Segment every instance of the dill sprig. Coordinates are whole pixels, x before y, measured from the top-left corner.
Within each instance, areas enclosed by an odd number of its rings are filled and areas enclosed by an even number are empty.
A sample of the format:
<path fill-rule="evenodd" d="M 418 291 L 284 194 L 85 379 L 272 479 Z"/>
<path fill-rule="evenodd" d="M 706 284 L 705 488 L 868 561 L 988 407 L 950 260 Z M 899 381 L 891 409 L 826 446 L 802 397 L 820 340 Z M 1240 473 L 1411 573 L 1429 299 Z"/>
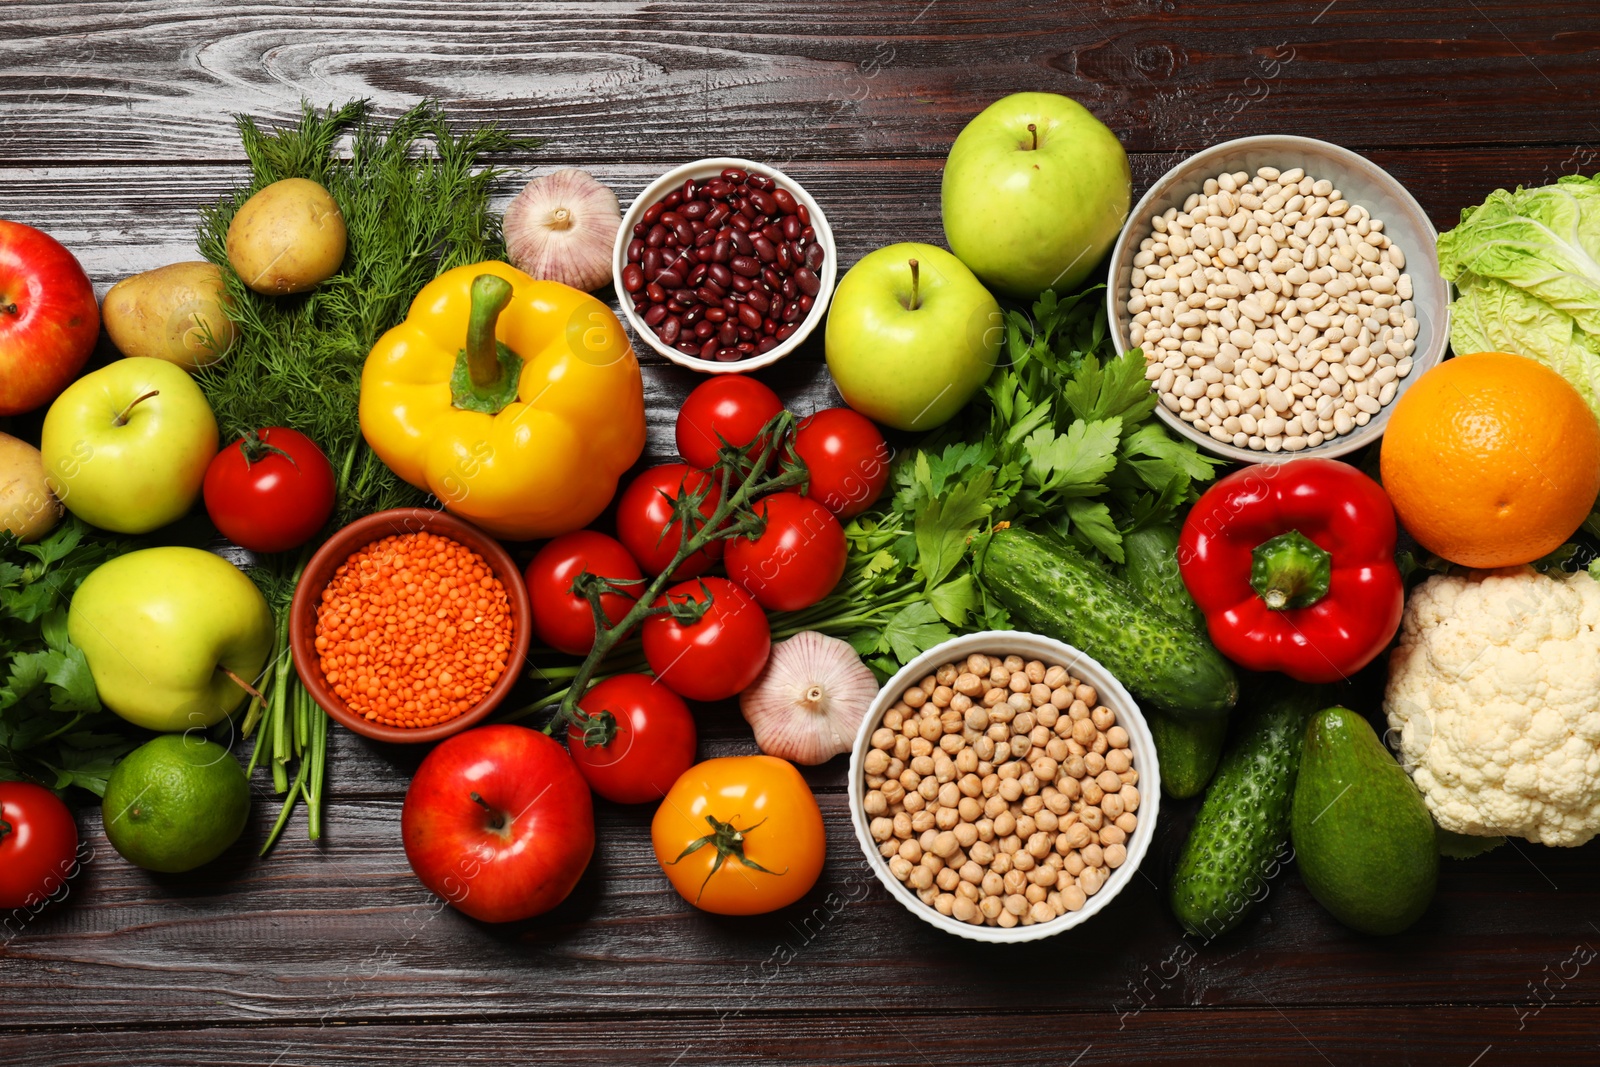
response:
<path fill-rule="evenodd" d="M 313 438 L 335 466 L 339 492 L 330 530 L 368 513 L 422 502 L 425 494 L 396 477 L 363 442 L 358 414 L 361 371 L 368 354 L 382 334 L 403 319 L 415 294 L 442 270 L 504 256 L 500 219 L 489 211 L 489 192 L 499 171 L 481 165 L 483 154 L 537 146 L 492 127 L 455 133 L 437 104 L 425 101 L 387 124 L 369 118 L 367 101 L 354 101 L 334 110 L 304 106 L 298 125 L 265 131 L 249 116 L 236 117 L 252 181 L 203 211 L 197 241 L 201 254 L 222 269 L 239 337 L 220 362 L 196 374 L 227 441 L 267 426 L 288 426 Z M 323 184 L 339 205 L 347 228 L 347 253 L 339 273 L 305 294 L 277 297 L 261 295 L 246 287 L 228 264 L 225 235 L 236 212 L 253 194 L 274 181 L 299 177 Z M 295 678 L 288 653 L 287 620 L 290 598 L 313 543 L 298 554 L 264 558 L 251 573 L 278 615 L 278 650 L 260 686 L 267 700 L 245 719 L 245 736 L 260 726 L 251 768 L 260 762 L 270 769 L 277 793 L 288 795 L 263 852 L 274 843 L 299 798 L 307 800 L 310 838 L 320 837 L 327 720 Z M 337 150 L 348 135 L 347 152 Z"/>

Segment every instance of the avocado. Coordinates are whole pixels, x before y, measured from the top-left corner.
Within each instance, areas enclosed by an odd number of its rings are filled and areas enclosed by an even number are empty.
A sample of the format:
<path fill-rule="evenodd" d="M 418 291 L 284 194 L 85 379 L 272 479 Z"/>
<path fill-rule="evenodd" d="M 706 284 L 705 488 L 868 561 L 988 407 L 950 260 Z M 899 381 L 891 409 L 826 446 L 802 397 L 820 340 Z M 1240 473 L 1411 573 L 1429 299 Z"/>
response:
<path fill-rule="evenodd" d="M 1307 723 L 1291 818 L 1291 838 L 1300 875 L 1314 897 L 1340 921 L 1358 931 L 1375 934 L 1396 934 L 1413 924 L 1429 906 L 1436 886 L 1438 853 L 1433 821 L 1416 786 L 1385 748 L 1363 716 L 1337 705 L 1314 714 Z"/>

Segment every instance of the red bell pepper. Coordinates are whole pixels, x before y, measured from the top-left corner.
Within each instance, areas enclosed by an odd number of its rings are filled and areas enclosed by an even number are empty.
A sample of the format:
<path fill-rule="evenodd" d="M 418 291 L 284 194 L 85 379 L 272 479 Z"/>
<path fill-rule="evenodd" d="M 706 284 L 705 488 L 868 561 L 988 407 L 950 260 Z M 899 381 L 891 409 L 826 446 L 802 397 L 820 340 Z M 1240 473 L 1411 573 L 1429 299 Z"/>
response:
<path fill-rule="evenodd" d="M 1281 672 L 1304 682 L 1323 683 L 1344 679 L 1372 661 L 1393 638 L 1402 616 L 1403 586 L 1394 558 L 1397 530 L 1394 510 L 1381 486 L 1350 465 L 1332 460 L 1309 458 L 1245 468 L 1218 481 L 1190 510 L 1179 540 L 1179 566 L 1186 586 L 1204 614 L 1212 641 L 1225 656 L 1249 670 Z"/>

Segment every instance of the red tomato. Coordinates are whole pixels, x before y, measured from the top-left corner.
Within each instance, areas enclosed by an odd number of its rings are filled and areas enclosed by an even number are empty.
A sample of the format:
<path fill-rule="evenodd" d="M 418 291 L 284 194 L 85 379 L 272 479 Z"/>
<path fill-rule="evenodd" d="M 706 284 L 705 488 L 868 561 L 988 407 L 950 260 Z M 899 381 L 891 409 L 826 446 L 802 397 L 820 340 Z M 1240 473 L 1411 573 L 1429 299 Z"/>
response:
<path fill-rule="evenodd" d="M 643 578 L 640 569 L 623 544 L 610 536 L 591 530 L 580 530 L 554 538 L 535 555 L 523 574 L 530 595 L 534 633 L 542 643 L 570 655 L 585 656 L 591 651 L 596 635 L 592 609 L 587 599 L 571 592 L 572 583 L 583 571 L 619 582 Z M 636 597 L 604 592 L 600 599 L 607 618 L 613 626 L 633 607 Z"/>
<path fill-rule="evenodd" d="M 871 507 L 880 497 L 888 481 L 890 470 L 890 451 L 883 437 L 871 420 L 848 408 L 841 407 L 821 410 L 798 423 L 796 430 L 795 451 L 808 467 L 810 479 L 807 495 L 818 500 L 843 523 Z"/>
<path fill-rule="evenodd" d="M 10 910 L 26 907 L 36 910 L 56 895 L 75 872 L 77 865 L 78 832 L 70 811 L 53 793 L 37 785 L 20 782 L 0 782 L 0 909 Z"/>
<path fill-rule="evenodd" d="M 844 531 L 838 520 L 818 501 L 790 492 L 772 494 L 757 501 L 752 510 L 766 520 L 766 528 L 756 540 L 737 535 L 726 542 L 725 561 L 728 577 L 752 595 L 763 608 L 774 611 L 795 611 L 812 606 L 832 592 L 842 576 L 846 565 L 847 546 Z"/>
<path fill-rule="evenodd" d="M 585 729 L 575 724 L 568 728 L 568 746 L 581 774 L 597 794 L 616 803 L 635 804 L 660 800 L 686 770 L 694 764 L 697 738 L 693 717 L 681 698 L 656 679 L 640 674 L 621 674 L 596 684 L 579 702 L 579 707 L 593 717 L 608 710 L 616 721 L 615 734 L 607 744 L 590 746 L 585 743 Z"/>
<path fill-rule="evenodd" d="M 766 617 L 755 600 L 726 578 L 711 577 L 675 584 L 655 604 L 704 602 L 703 583 L 713 600 L 698 622 L 684 625 L 668 614 L 652 615 L 642 626 L 642 642 L 647 661 L 658 680 L 685 698 L 712 702 L 733 696 L 752 684 L 765 665 L 770 649 L 770 630 Z"/>
<path fill-rule="evenodd" d="M 529 918 L 555 907 L 571 893 L 589 863 L 595 843 L 592 797 L 565 748 L 540 732 L 507 723 L 469 729 L 440 743 L 420 764 L 407 791 L 401 814 L 401 835 L 408 861 L 424 885 L 463 913 L 486 922 L 505 922 Z"/>
<path fill-rule="evenodd" d="M 638 475 L 618 499 L 617 522 L 619 538 L 646 574 L 656 576 L 669 566 L 681 543 L 681 526 L 673 518 L 673 500 L 686 489 L 694 490 L 705 484 L 709 490 L 699 510 L 709 518 L 716 508 L 720 492 L 716 481 L 704 471 L 679 463 L 650 468 Z M 723 545 L 719 539 L 684 561 L 672 576 L 676 580 L 703 574 L 722 555 Z"/>
<path fill-rule="evenodd" d="M 323 527 L 334 509 L 336 480 L 330 463 L 314 441 L 293 429 L 272 427 L 248 435 L 216 454 L 207 469 L 203 485 L 205 507 L 217 529 L 235 544 L 259 553 L 283 552 L 303 545 Z"/>
<path fill-rule="evenodd" d="M 680 411 L 676 425 L 676 440 L 680 455 L 693 467 L 710 468 L 717 462 L 719 450 L 723 442 L 742 449 L 756 441 L 762 428 L 783 410 L 782 402 L 771 389 L 757 380 L 739 375 L 717 375 L 709 378 L 691 392 Z"/>

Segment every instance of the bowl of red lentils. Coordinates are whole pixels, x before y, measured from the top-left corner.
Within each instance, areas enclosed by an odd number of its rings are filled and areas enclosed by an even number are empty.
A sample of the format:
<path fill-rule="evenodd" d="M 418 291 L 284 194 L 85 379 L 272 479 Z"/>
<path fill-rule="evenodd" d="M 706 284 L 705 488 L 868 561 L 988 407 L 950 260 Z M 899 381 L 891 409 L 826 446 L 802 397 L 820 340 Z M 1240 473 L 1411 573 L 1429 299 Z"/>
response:
<path fill-rule="evenodd" d="M 881 689 L 859 731 L 851 757 L 849 793 L 856 836 L 879 880 L 911 913 L 946 932 L 978 941 L 1005 943 L 1037 940 L 1076 927 L 1106 907 L 1135 875 L 1152 838 L 1160 800 L 1159 770 L 1151 733 L 1131 694 L 1095 659 L 1055 639 L 1017 631 L 987 631 L 955 638 L 928 651 L 908 664 Z"/>
<path fill-rule="evenodd" d="M 289 638 L 296 670 L 307 690 L 330 717 L 356 733 L 386 742 L 425 743 L 441 740 L 480 722 L 505 698 L 517 680 L 531 640 L 531 607 L 519 572 L 510 556 L 489 533 L 443 512 L 419 507 L 388 510 L 357 520 L 334 534 L 307 563 L 293 597 Z"/>

